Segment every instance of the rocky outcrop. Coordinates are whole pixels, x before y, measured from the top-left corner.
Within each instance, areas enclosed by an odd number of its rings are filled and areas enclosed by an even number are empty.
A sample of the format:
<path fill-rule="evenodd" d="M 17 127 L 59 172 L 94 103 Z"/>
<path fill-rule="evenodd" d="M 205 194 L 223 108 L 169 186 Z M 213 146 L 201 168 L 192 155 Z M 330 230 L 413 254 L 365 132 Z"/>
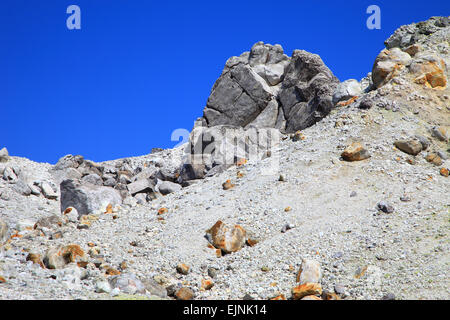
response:
<path fill-rule="evenodd" d="M 221 75 L 214 85 L 203 113 L 203 119 L 208 127 L 220 125 L 229 125 L 247 128 L 251 126 L 262 128 L 268 127 L 293 132 L 311 125 L 325 116 L 332 108 L 331 96 L 339 81 L 325 65 L 319 56 L 302 50 L 295 50 L 291 58 L 285 55 L 280 45 L 271 45 L 259 42 L 252 46 L 251 52 L 246 52 L 238 57 L 233 57 L 228 60 Z"/>

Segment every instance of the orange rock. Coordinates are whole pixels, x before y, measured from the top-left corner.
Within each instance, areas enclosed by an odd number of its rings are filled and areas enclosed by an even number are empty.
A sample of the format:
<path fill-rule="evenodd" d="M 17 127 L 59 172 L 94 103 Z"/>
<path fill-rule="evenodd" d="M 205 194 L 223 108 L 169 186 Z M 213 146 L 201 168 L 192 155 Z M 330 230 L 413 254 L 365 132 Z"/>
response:
<path fill-rule="evenodd" d="M 40 265 L 41 267 L 45 269 L 45 267 L 39 254 L 29 253 L 26 259 L 26 261 L 31 261 L 36 264 Z"/>
<path fill-rule="evenodd" d="M 359 161 L 364 160 L 370 157 L 370 156 L 367 150 L 363 148 L 363 147 L 360 143 L 356 142 L 355 142 L 350 145 L 346 147 L 346 148 L 342 153 L 341 155 L 344 160 L 349 161 Z"/>
<path fill-rule="evenodd" d="M 194 298 L 194 294 L 192 290 L 188 288 L 184 287 L 183 287 L 179 289 L 175 294 L 176 299 L 181 300 L 191 300 Z"/>
<path fill-rule="evenodd" d="M 176 268 L 177 272 L 181 273 L 179 274 L 187 275 L 189 272 L 190 267 L 183 263 L 179 263 L 181 264 L 178 264 Z"/>
<path fill-rule="evenodd" d="M 168 212 L 168 209 L 164 207 L 160 208 L 158 211 L 158 215 L 161 215 Z"/>
<path fill-rule="evenodd" d="M 257 240 L 251 239 L 250 238 L 246 240 L 246 244 L 251 247 L 255 246 L 258 242 Z"/>
<path fill-rule="evenodd" d="M 449 175 L 449 171 L 448 169 L 443 167 L 443 168 L 440 169 L 440 174 L 445 177 L 448 177 Z"/>
<path fill-rule="evenodd" d="M 0 276 L 0 283 L 6 283 L 6 279 L 2 276 Z"/>
<path fill-rule="evenodd" d="M 210 290 L 214 285 L 213 281 L 209 279 L 202 279 L 201 284 L 201 288 L 203 288 L 205 290 Z"/>
<path fill-rule="evenodd" d="M 433 153 L 430 153 L 426 156 L 426 160 L 431 163 L 437 166 L 440 166 L 442 164 L 442 160 L 437 154 Z"/>
<path fill-rule="evenodd" d="M 64 247 L 59 253 L 60 256 L 63 256 L 67 263 L 76 262 L 79 258 L 83 258 L 85 257 L 85 253 L 84 252 L 79 245 L 73 244 Z"/>
<path fill-rule="evenodd" d="M 222 250 L 220 249 L 216 249 L 216 255 L 217 257 L 221 257 L 222 255 Z"/>
<path fill-rule="evenodd" d="M 275 297 L 270 299 L 271 300 L 287 300 L 283 294 L 281 294 Z"/>
<path fill-rule="evenodd" d="M 292 295 L 294 300 L 299 300 L 306 296 L 313 295 L 321 295 L 322 293 L 322 289 L 320 284 L 316 283 L 307 283 L 294 287 L 292 290 Z"/>
<path fill-rule="evenodd" d="M 447 79 L 444 71 L 442 66 L 445 66 L 445 62 L 441 59 L 441 67 L 434 61 L 428 61 L 418 64 L 414 64 L 414 72 L 421 74 L 413 80 L 418 84 L 422 84 L 429 88 L 441 89 L 445 89 L 447 85 Z"/>
<path fill-rule="evenodd" d="M 120 275 L 121 273 L 121 272 L 111 267 L 109 267 L 107 268 L 105 273 L 108 275 Z"/>
<path fill-rule="evenodd" d="M 206 232 L 211 234 L 212 244 L 218 249 L 220 249 L 226 253 L 236 252 L 242 248 L 245 243 L 246 232 L 240 225 L 236 225 L 232 227 L 226 226 L 223 222 L 219 220 L 208 230 Z"/>
<path fill-rule="evenodd" d="M 337 106 L 347 106 L 353 103 L 358 97 L 359 96 L 353 96 L 353 97 L 345 101 L 341 101 L 337 103 Z"/>
<path fill-rule="evenodd" d="M 341 300 L 341 299 L 336 293 L 332 293 L 330 292 L 324 291 L 322 295 L 323 300 Z"/>
<path fill-rule="evenodd" d="M 237 172 L 237 177 L 240 178 L 241 178 L 245 175 L 240 171 Z"/>
<path fill-rule="evenodd" d="M 113 213 L 113 208 L 111 204 L 108 204 L 106 208 L 105 214 L 109 214 Z"/>
<path fill-rule="evenodd" d="M 242 166 L 246 164 L 247 163 L 247 159 L 243 158 L 241 158 L 237 160 L 236 165 L 238 166 Z"/>
<path fill-rule="evenodd" d="M 360 278 L 365 274 L 368 268 L 368 266 L 364 266 L 362 269 L 358 269 L 358 270 L 355 275 L 355 278 L 359 279 Z"/>
<path fill-rule="evenodd" d="M 81 262 L 77 262 L 77 266 L 81 268 L 86 268 L 88 264 L 88 261 L 79 261 Z"/>
<path fill-rule="evenodd" d="M 96 245 L 92 242 L 89 242 L 87 243 L 88 247 L 92 247 L 91 248 L 95 246 Z"/>
<path fill-rule="evenodd" d="M 291 207 L 289 206 L 285 208 L 284 211 L 287 212 L 291 211 Z"/>
<path fill-rule="evenodd" d="M 230 180 L 225 180 L 227 181 L 223 183 L 222 186 L 224 190 L 228 190 L 234 187 L 235 185 L 236 184 L 232 184 Z"/>

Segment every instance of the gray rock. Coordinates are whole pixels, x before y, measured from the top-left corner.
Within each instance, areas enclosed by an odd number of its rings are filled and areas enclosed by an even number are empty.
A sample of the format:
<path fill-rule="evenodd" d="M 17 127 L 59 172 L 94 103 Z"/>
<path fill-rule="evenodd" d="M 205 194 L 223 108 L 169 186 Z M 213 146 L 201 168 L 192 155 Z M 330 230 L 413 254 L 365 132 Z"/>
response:
<path fill-rule="evenodd" d="M 131 195 L 133 196 L 139 193 L 144 193 L 153 192 L 155 191 L 155 187 L 154 183 L 150 179 L 146 179 L 144 178 L 131 183 L 127 185 L 127 187 Z"/>
<path fill-rule="evenodd" d="M 301 50 L 294 50 L 292 57 L 289 64 L 286 68 L 284 79 L 281 85 L 281 89 L 278 98 L 281 103 L 286 121 L 287 121 L 285 131 L 288 132 L 294 132 L 310 126 L 327 115 L 333 107 L 332 96 L 339 82 L 339 81 L 326 66 L 318 55 Z"/>
<path fill-rule="evenodd" d="M 107 280 L 103 279 L 98 279 L 95 284 L 95 292 L 100 293 L 110 293 L 112 290 L 110 283 Z"/>
<path fill-rule="evenodd" d="M 61 211 L 63 211 L 69 207 L 74 207 L 80 216 L 92 213 L 98 210 L 104 210 L 109 203 L 113 206 L 122 204 L 122 198 L 119 191 L 109 187 L 90 185 L 81 185 L 78 181 L 69 179 L 63 181 L 60 186 L 61 192 Z"/>
<path fill-rule="evenodd" d="M 311 259 L 303 259 L 302 262 L 300 269 L 298 273 L 298 277 L 297 280 L 298 280 L 300 284 L 311 283 L 320 283 L 320 282 L 322 278 L 322 271 L 319 262 L 315 260 Z"/>
<path fill-rule="evenodd" d="M 9 159 L 9 155 L 8 151 L 5 147 L 0 150 L 0 162 L 7 162 Z"/>
<path fill-rule="evenodd" d="M 101 186 L 103 184 L 103 180 L 102 179 L 98 174 L 92 173 L 93 174 L 89 174 L 83 177 L 81 180 L 82 183 L 89 183 L 95 185 Z"/>
<path fill-rule="evenodd" d="M 272 127 L 291 132 L 308 127 L 326 115 L 333 107 L 331 97 L 339 81 L 323 63 L 319 56 L 303 51 L 295 50 L 292 59 L 285 55 L 280 45 L 273 46 L 259 41 L 252 48 L 250 53 L 229 59 L 220 77 L 214 85 L 206 106 L 203 112 L 203 118 L 207 126 L 227 125 L 244 127 L 248 128 L 251 126 L 259 128 Z"/>
<path fill-rule="evenodd" d="M 148 293 L 150 293 L 150 294 L 164 299 L 168 297 L 166 288 L 161 285 L 153 279 L 147 278 L 142 281 Z"/>
<path fill-rule="evenodd" d="M 32 195 L 40 196 L 39 195 L 41 194 L 41 190 L 37 185 L 33 184 L 28 184 L 28 186 L 30 189 Z"/>
<path fill-rule="evenodd" d="M 430 145 L 430 141 L 425 137 L 421 135 L 416 135 L 415 137 L 422 145 L 422 149 L 423 151 L 427 149 Z"/>
<path fill-rule="evenodd" d="M 58 161 L 53 168 L 55 170 L 63 170 L 69 168 L 77 168 L 82 164 L 84 160 L 83 156 L 79 155 L 74 156 L 70 154 L 59 159 Z"/>
<path fill-rule="evenodd" d="M 361 95 L 362 91 L 360 83 L 356 80 L 354 79 L 350 79 L 345 81 L 338 84 L 335 91 L 334 91 L 332 99 L 333 103 L 333 104 L 337 104 L 338 102 L 347 100 L 355 96 L 357 96 Z"/>
<path fill-rule="evenodd" d="M 119 275 L 110 277 L 109 280 L 112 289 L 118 288 L 122 292 L 128 294 L 133 294 L 137 293 L 144 294 L 146 290 L 145 286 L 134 274 L 128 273 L 124 273 Z"/>
<path fill-rule="evenodd" d="M 24 182 L 22 180 L 18 180 L 14 185 L 12 188 L 13 190 L 19 194 L 24 196 L 28 196 L 31 195 L 32 191 L 30 187 Z"/>
<path fill-rule="evenodd" d="M 44 181 L 45 182 L 42 182 L 40 186 L 42 193 L 47 199 L 56 200 L 58 197 L 58 195 L 53 189 L 48 182 Z"/>
<path fill-rule="evenodd" d="M 377 209 L 384 212 L 385 213 L 393 213 L 394 211 L 394 210 L 393 206 L 388 203 L 384 201 L 382 201 L 377 204 Z"/>
<path fill-rule="evenodd" d="M 176 192 L 182 189 L 182 186 L 179 184 L 168 181 L 164 181 L 160 183 L 157 186 L 158 189 L 161 194 L 166 195 L 170 193 Z"/>
<path fill-rule="evenodd" d="M 134 198 L 138 204 L 144 204 L 148 201 L 147 200 L 146 194 L 143 193 L 139 193 L 135 195 Z"/>

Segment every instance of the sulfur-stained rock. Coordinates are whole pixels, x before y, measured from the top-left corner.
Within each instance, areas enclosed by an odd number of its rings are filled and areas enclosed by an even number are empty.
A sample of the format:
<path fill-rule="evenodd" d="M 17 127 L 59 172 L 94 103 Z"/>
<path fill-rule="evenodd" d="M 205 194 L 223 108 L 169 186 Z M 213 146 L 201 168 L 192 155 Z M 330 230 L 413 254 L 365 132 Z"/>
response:
<path fill-rule="evenodd" d="M 185 275 L 187 275 L 189 273 L 190 267 L 187 265 L 183 263 L 179 263 L 181 264 L 178 264 L 176 269 L 178 273 Z"/>
<path fill-rule="evenodd" d="M 449 170 L 446 168 L 441 168 L 440 170 L 440 174 L 445 177 L 448 177 L 449 175 Z"/>
<path fill-rule="evenodd" d="M 177 300 L 192 300 L 194 297 L 194 293 L 191 289 L 184 287 L 181 288 L 175 292 L 175 296 Z"/>
<path fill-rule="evenodd" d="M 244 246 L 245 242 L 246 232 L 240 225 L 228 226 L 219 220 L 215 223 L 213 227 L 206 231 L 207 235 L 209 235 L 212 243 L 217 249 L 221 249 L 223 252 L 228 253 L 235 252 L 239 250 Z"/>
<path fill-rule="evenodd" d="M 322 288 L 320 284 L 316 283 L 307 283 L 294 287 L 292 290 L 292 298 L 295 300 L 299 300 L 306 296 L 313 295 L 321 295 L 322 293 Z"/>
<path fill-rule="evenodd" d="M 440 166 L 442 163 L 442 159 L 435 153 L 431 152 L 429 152 L 425 159 L 429 162 L 437 166 Z"/>
<path fill-rule="evenodd" d="M 71 245 L 63 246 L 53 247 L 48 250 L 45 255 L 43 262 L 46 267 L 50 269 L 59 269 L 70 263 L 76 263 L 82 261 L 86 261 L 87 257 L 84 252 L 79 245 L 73 244 L 69 244 Z"/>
<path fill-rule="evenodd" d="M 369 152 L 358 142 L 355 142 L 350 145 L 346 147 L 346 148 L 342 153 L 341 155 L 344 160 L 349 161 L 359 161 L 364 160 L 369 158 L 370 156 Z"/>
<path fill-rule="evenodd" d="M 399 71 L 411 63 L 411 58 L 409 54 L 403 51 L 398 48 L 393 48 L 389 50 L 387 49 L 382 50 L 375 60 L 372 71 L 372 78 L 374 86 L 378 88 L 384 85 L 391 79 L 398 75 Z"/>

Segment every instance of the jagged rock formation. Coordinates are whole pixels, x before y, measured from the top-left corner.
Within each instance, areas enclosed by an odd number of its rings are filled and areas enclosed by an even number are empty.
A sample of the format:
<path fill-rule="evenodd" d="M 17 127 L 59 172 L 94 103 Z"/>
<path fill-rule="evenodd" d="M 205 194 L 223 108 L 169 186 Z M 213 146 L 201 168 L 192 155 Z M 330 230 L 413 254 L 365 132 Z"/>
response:
<path fill-rule="evenodd" d="M 291 58 L 285 55 L 280 45 L 271 45 L 258 42 L 252 47 L 250 52 L 244 52 L 240 57 L 232 57 L 227 61 L 221 76 L 214 85 L 203 113 L 203 118 L 208 127 L 220 125 L 229 125 L 247 128 L 252 126 L 260 128 L 276 128 L 282 131 L 291 132 L 308 127 L 328 114 L 333 106 L 331 97 L 339 81 L 325 65 L 319 56 L 302 50 L 295 50 Z"/>

